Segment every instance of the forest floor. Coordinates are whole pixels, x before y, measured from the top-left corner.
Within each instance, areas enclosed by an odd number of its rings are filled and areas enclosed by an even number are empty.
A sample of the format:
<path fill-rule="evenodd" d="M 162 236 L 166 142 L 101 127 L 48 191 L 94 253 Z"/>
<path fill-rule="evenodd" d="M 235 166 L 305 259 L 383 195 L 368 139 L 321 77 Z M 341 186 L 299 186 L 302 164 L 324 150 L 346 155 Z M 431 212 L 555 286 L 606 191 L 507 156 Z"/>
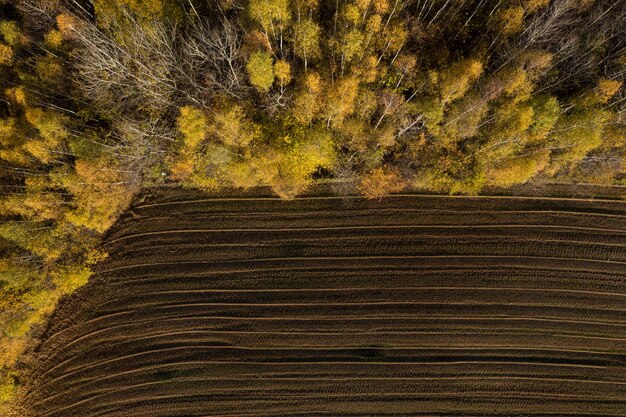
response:
<path fill-rule="evenodd" d="M 404 194 L 371 201 L 351 196 L 337 197 L 320 193 L 285 202 L 260 192 L 218 197 L 177 189 L 151 190 L 142 195 L 107 235 L 104 244 L 110 255 L 87 285 L 60 303 L 37 348 L 27 359 L 26 395 L 33 417 L 314 416 L 479 416 L 626 416 L 626 204 L 618 190 L 580 192 L 575 199 L 556 197 L 568 191 L 556 187 L 542 193 L 544 197 L 516 196 L 459 197 Z"/>

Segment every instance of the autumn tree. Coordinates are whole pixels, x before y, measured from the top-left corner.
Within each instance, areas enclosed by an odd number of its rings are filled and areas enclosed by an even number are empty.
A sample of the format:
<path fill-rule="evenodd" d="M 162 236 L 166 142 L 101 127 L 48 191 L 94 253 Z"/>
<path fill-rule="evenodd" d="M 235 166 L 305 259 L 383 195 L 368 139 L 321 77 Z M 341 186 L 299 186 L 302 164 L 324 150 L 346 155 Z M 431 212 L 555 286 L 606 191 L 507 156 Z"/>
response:
<path fill-rule="evenodd" d="M 247 146 L 259 136 L 259 127 L 254 123 L 248 120 L 247 116 L 242 106 L 236 105 L 227 105 L 217 111 L 214 116 L 212 130 L 215 136 L 224 144 L 231 147 L 239 148 L 243 148 Z"/>
<path fill-rule="evenodd" d="M 358 80 L 354 78 L 345 78 L 336 82 L 330 89 L 326 97 L 325 107 L 324 111 L 328 126 L 333 125 L 338 126 L 342 124 L 344 119 L 353 113 L 358 90 Z"/>
<path fill-rule="evenodd" d="M 273 85 L 275 77 L 272 56 L 263 51 L 257 51 L 251 55 L 246 66 L 247 72 L 249 77 L 250 83 L 260 91 L 264 92 L 268 92 Z"/>
<path fill-rule="evenodd" d="M 47 163 L 54 161 L 57 157 L 55 152 L 69 135 L 68 129 L 66 128 L 67 118 L 60 113 L 53 110 L 46 110 L 39 108 L 27 108 L 25 114 L 26 120 L 35 128 L 39 135 L 28 141 L 23 145 L 25 149 L 42 162 Z"/>
<path fill-rule="evenodd" d="M 182 143 L 179 147 L 178 154 L 172 157 L 172 162 L 170 162 L 171 170 L 174 178 L 181 180 L 185 179 L 193 172 L 197 154 L 201 143 L 205 140 L 209 129 L 207 116 L 203 111 L 192 106 L 185 106 L 180 109 L 180 113 L 177 122 L 177 126 L 178 130 L 182 136 Z"/>
<path fill-rule="evenodd" d="M 177 120 L 178 129 L 183 137 L 184 146 L 191 151 L 197 148 L 200 143 L 204 140 L 207 133 L 208 125 L 208 121 L 206 115 L 202 110 L 189 106 L 185 106 L 180 109 L 180 114 Z"/>
<path fill-rule="evenodd" d="M 524 18 L 526 12 L 533 12 L 544 6 L 543 1 L 532 0 L 524 3 L 527 3 L 525 8 L 517 2 L 505 2 L 504 7 L 498 8 L 490 22 L 499 35 L 506 37 L 519 33 L 524 29 Z"/>
<path fill-rule="evenodd" d="M 113 1 L 107 0 L 94 0 L 94 6 L 99 25 L 106 27 L 116 23 L 116 21 L 124 19 L 130 13 L 140 19 L 148 22 L 160 19 L 173 18 L 179 20 L 183 18 L 183 10 L 178 2 L 171 0 L 117 0 Z"/>
<path fill-rule="evenodd" d="M 0 224 L 0 237 L 12 242 L 19 247 L 24 249 L 48 262 L 52 262 L 59 258 L 63 252 L 64 248 L 60 245 L 61 231 L 44 222 L 21 221 L 7 221 Z"/>
<path fill-rule="evenodd" d="M 280 37 L 280 44 L 282 50 L 282 41 L 283 31 L 291 19 L 291 14 L 288 0 L 250 0 L 248 7 L 249 15 L 254 20 L 258 22 L 267 36 L 271 38 L 275 38 Z"/>
<path fill-rule="evenodd" d="M 317 116 L 321 107 L 321 99 L 320 95 L 322 90 L 322 84 L 319 74 L 309 71 L 304 77 L 302 84 L 303 84 L 296 93 L 293 103 L 293 115 L 296 121 L 303 125 L 309 125 Z"/>
<path fill-rule="evenodd" d="M 346 189 L 374 199 L 410 187 L 441 193 L 478 194 L 485 186 L 506 187 L 535 179 L 582 180 L 606 184 L 623 182 L 626 172 L 626 116 L 624 79 L 626 60 L 621 34 L 626 18 L 626 2 L 583 0 L 428 1 L 416 3 L 393 0 L 352 0 L 338 3 L 315 0 L 217 0 L 213 2 L 166 0 L 94 0 L 93 10 L 81 7 L 82 2 L 50 0 L 3 1 L 0 29 L 0 149 L 4 192 L 0 200 L 0 236 L 10 261 L 0 265 L 0 314 L 12 319 L 1 323 L 7 330 L 0 340 L 0 367 L 16 358 L 33 325 L 41 321 L 63 294 L 74 290 L 89 278 L 89 267 L 106 256 L 96 247 L 100 236 L 110 227 L 140 188 L 164 184 L 215 191 L 228 187 L 270 186 L 281 198 L 291 198 L 305 191 L 317 177 L 334 178 Z"/>
<path fill-rule="evenodd" d="M 561 169 L 573 166 L 591 152 L 602 146 L 605 129 L 609 123 L 615 119 L 615 114 L 608 109 L 603 107 L 620 88 L 621 82 L 615 80 L 599 79 L 597 85 L 574 96 L 571 101 L 572 106 L 568 112 L 560 116 L 550 136 L 550 142 L 557 150 L 549 171 L 555 173 Z"/>
<path fill-rule="evenodd" d="M 130 202 L 133 190 L 127 182 L 128 174 L 118 168 L 117 162 L 104 155 L 95 159 L 80 159 L 75 162 L 74 170 L 69 170 L 65 167 L 58 169 L 54 174 L 55 182 L 73 194 L 73 208 L 67 211 L 66 216 L 67 221 L 77 227 L 83 227 L 101 233 L 108 229 Z"/>
<path fill-rule="evenodd" d="M 473 59 L 465 59 L 455 63 L 439 74 L 439 92 L 445 104 L 460 98 L 468 91 L 471 85 L 483 72 L 483 66 L 480 61 Z"/>
<path fill-rule="evenodd" d="M 362 175 L 360 179 L 358 188 L 367 198 L 372 199 L 380 198 L 392 193 L 400 191 L 405 187 L 405 182 L 402 178 L 399 173 L 388 167 L 381 167 L 368 172 Z"/>
<path fill-rule="evenodd" d="M 304 60 L 304 65 L 307 69 L 309 61 L 310 61 L 319 57 L 321 51 L 319 43 L 320 31 L 320 27 L 312 19 L 306 19 L 295 23 L 293 27 L 294 37 L 294 52 L 296 56 Z"/>
<path fill-rule="evenodd" d="M 289 84 L 292 80 L 291 71 L 291 66 L 287 61 L 283 60 L 279 60 L 274 63 L 274 74 L 282 92 L 284 92 L 285 86 Z"/>
<path fill-rule="evenodd" d="M 333 145 L 330 135 L 325 131 L 315 128 L 294 131 L 289 139 L 291 143 L 287 143 L 277 149 L 267 149 L 259 155 L 253 163 L 255 174 L 260 184 L 270 186 L 276 194 L 284 198 L 292 198 L 305 190 L 312 183 L 312 175 L 320 166 L 331 167 L 334 161 Z"/>
<path fill-rule="evenodd" d="M 607 123 L 613 117 L 611 113 L 603 109 L 591 108 L 575 111 L 561 116 L 557 122 L 550 136 L 550 144 L 559 151 L 555 155 L 550 168 L 550 172 L 557 173 L 559 169 L 568 167 L 583 159 L 588 153 L 596 149 L 602 145 L 603 134 Z"/>
<path fill-rule="evenodd" d="M 550 150 L 540 150 L 532 152 L 523 155 L 512 157 L 494 164 L 489 164 L 487 168 L 487 184 L 504 187 L 527 182 L 547 167 L 550 159 Z"/>

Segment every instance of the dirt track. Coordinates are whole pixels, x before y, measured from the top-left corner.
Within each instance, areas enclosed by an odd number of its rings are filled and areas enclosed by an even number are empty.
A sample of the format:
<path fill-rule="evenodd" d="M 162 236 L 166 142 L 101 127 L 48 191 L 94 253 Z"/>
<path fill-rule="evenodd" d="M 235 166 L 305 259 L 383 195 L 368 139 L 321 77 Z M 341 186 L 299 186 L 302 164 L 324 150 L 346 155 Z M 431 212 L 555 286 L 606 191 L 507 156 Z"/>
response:
<path fill-rule="evenodd" d="M 270 198 L 207 199 L 189 192 L 163 192 L 137 204 L 107 237 L 110 257 L 90 284 L 65 301 L 57 311 L 33 360 L 29 400 L 37 417 L 289 416 L 477 415 L 626 416 L 626 201 L 416 196 L 399 196 L 371 202 L 358 198 L 315 197 L 286 202 Z"/>

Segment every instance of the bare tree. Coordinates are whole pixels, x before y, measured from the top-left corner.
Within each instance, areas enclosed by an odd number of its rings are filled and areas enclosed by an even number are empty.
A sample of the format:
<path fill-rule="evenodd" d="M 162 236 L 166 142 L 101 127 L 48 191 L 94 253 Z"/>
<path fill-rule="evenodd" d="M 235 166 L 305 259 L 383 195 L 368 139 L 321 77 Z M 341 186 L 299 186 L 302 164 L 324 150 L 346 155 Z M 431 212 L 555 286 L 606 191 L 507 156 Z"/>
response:
<path fill-rule="evenodd" d="M 228 21 L 223 20 L 221 26 L 213 27 L 208 23 L 194 22 L 189 29 L 188 34 L 182 42 L 179 54 L 181 60 L 180 75 L 185 83 L 184 89 L 190 94 L 195 95 L 197 100 L 203 100 L 205 96 L 217 92 L 224 93 L 240 99 L 247 88 L 245 81 L 245 64 L 243 59 L 241 30 Z"/>
<path fill-rule="evenodd" d="M 77 69 L 78 85 L 88 99 L 92 100 L 103 114 L 113 118 L 120 115 L 137 114 L 144 110 L 151 112 L 169 107 L 177 90 L 176 82 L 172 74 L 177 65 L 177 55 L 175 51 L 174 41 L 176 37 L 176 26 L 161 21 L 151 23 L 149 28 L 136 22 L 127 25 L 133 29 L 116 28 L 115 32 L 124 34 L 114 40 L 108 33 L 91 24 L 85 24 L 75 33 L 82 47 L 77 49 L 74 55 Z M 132 15 L 127 15 L 126 19 L 133 21 Z"/>
<path fill-rule="evenodd" d="M 518 40 L 519 49 L 541 49 L 554 53 L 553 66 L 558 69 L 558 77 L 542 89 L 555 89 L 566 90 L 596 80 L 600 74 L 610 72 L 610 64 L 624 48 L 624 34 L 626 30 L 626 2 L 618 0 L 598 0 L 586 8 L 580 6 L 580 2 L 575 0 L 556 0 L 551 2 L 550 6 L 530 19 L 527 27 Z"/>

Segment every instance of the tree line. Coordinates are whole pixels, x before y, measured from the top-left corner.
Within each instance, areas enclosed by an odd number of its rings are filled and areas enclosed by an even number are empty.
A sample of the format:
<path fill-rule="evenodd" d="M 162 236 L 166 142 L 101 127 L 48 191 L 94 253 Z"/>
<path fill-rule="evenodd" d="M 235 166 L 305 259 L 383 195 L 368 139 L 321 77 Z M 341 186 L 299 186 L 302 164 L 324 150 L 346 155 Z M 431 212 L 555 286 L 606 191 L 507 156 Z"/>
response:
<path fill-rule="evenodd" d="M 282 198 L 294 198 L 319 178 L 335 178 L 336 191 L 376 198 L 411 187 L 446 193 L 477 193 L 486 187 L 506 187 L 534 180 L 581 181 L 608 184 L 625 183 L 626 91 L 623 81 L 626 68 L 626 2 L 615 0 L 465 0 L 17 0 L 0 2 L 0 165 L 2 180 L 0 239 L 0 366 L 4 376 L 0 398 L 10 398 L 19 377 L 9 370 L 26 347 L 36 327 L 61 297 L 87 282 L 93 265 L 107 256 L 97 243 L 141 187 L 171 185 L 212 190 L 269 186 Z"/>

